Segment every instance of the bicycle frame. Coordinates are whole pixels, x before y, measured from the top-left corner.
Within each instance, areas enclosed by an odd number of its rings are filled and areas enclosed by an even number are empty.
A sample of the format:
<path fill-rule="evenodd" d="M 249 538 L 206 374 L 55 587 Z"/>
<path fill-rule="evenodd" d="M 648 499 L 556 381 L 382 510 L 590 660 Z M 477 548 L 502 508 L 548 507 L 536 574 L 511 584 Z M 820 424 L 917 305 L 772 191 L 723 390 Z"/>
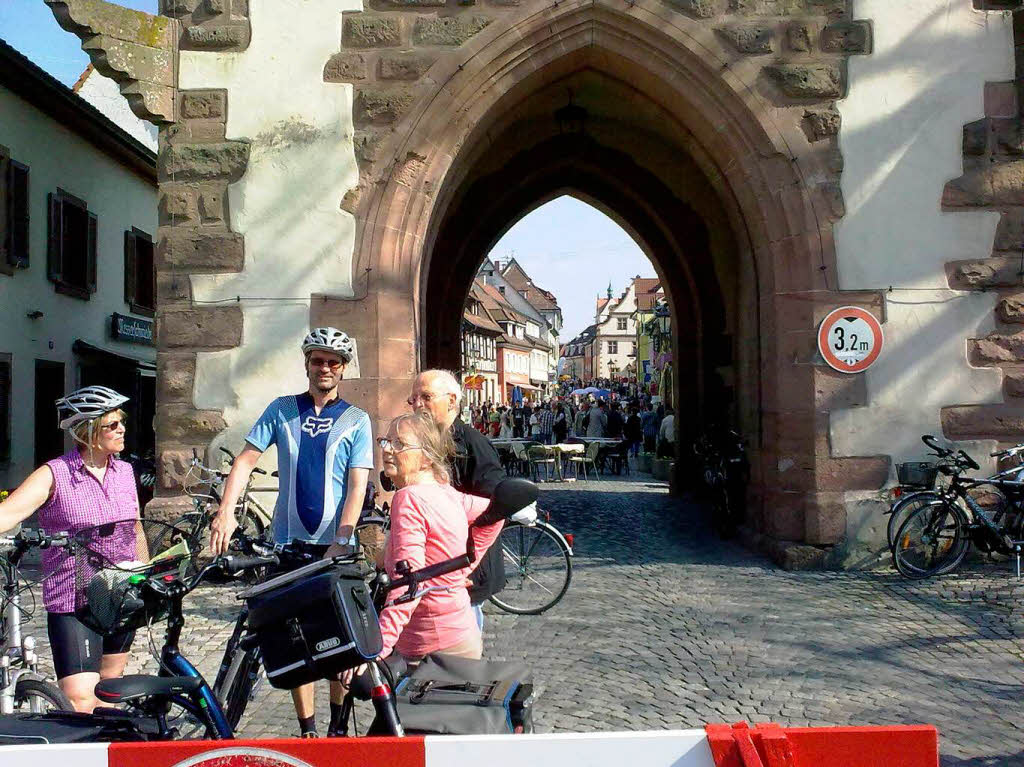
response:
<path fill-rule="evenodd" d="M 21 624 L 23 615 L 18 587 L 18 567 L 22 558 L 30 546 L 27 542 L 20 540 L 15 544 L 14 550 L 5 561 L 0 561 L 0 571 L 4 580 L 2 595 L 4 606 L 4 624 L 7 635 L 1 638 L 5 641 L 0 648 L 0 714 L 10 714 L 15 712 L 16 693 L 17 683 L 25 675 L 37 676 L 37 660 L 34 637 L 22 634 Z"/>

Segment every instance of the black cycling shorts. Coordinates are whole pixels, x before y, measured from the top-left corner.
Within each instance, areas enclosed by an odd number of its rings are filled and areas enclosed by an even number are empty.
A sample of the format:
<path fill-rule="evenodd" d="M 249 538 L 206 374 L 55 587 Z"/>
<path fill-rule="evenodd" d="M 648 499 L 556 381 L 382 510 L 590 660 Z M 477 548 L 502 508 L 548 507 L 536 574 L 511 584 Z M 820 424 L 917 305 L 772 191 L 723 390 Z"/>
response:
<path fill-rule="evenodd" d="M 47 613 L 47 626 L 56 677 L 60 679 L 73 674 L 88 672 L 99 673 L 102 655 L 126 653 L 130 649 L 135 635 L 134 631 L 107 637 L 103 637 L 83 624 L 72 613 Z"/>

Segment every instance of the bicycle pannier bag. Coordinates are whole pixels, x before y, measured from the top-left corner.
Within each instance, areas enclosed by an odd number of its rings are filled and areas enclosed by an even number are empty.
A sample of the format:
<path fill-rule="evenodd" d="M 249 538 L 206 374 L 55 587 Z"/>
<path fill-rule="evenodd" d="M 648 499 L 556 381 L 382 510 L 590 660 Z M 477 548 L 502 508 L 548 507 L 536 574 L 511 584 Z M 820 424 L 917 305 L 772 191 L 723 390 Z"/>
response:
<path fill-rule="evenodd" d="M 365 565 L 326 560 L 314 563 L 256 586 L 242 594 L 250 610 L 248 626 L 256 634 L 269 683 L 277 689 L 292 689 L 315 680 L 329 678 L 377 656 L 383 650 L 383 641 L 370 591 L 364 579 L 367 573 Z"/>
<path fill-rule="evenodd" d="M 402 678 L 396 685 L 395 694 L 400 721 L 408 734 L 516 734 L 533 732 L 533 687 L 530 674 L 522 664 L 467 659 L 443 654 L 429 655 L 411 674 Z M 376 722 L 370 734 L 385 734 Z"/>

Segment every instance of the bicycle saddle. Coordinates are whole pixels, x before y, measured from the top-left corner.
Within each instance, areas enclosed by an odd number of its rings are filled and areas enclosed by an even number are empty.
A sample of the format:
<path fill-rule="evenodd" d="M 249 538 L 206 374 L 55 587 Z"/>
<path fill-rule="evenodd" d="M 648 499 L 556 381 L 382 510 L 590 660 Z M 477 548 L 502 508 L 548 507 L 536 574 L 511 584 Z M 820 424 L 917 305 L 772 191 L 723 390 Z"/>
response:
<path fill-rule="evenodd" d="M 198 690 L 203 684 L 202 677 L 159 677 L 148 675 L 128 675 L 123 677 L 103 680 L 96 685 L 95 692 L 96 697 L 106 703 L 119 703 L 154 696 L 168 696 L 176 694 L 187 694 Z"/>

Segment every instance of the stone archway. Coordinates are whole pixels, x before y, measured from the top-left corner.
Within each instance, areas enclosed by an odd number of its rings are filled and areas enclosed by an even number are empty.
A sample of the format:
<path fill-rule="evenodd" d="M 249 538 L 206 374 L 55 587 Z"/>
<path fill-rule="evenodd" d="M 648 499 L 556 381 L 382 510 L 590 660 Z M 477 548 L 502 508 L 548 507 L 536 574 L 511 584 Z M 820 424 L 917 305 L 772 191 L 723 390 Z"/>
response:
<path fill-rule="evenodd" d="M 399 408 L 417 367 L 451 359 L 444 340 L 452 334 L 435 307 L 462 305 L 469 274 L 503 230 L 528 207 L 561 187 L 589 196 L 618 213 L 644 241 L 669 284 L 677 316 L 691 311 L 698 342 L 676 353 L 695 365 L 693 404 L 703 401 L 706 333 L 723 331 L 723 308 L 706 247 L 681 247 L 680 232 L 708 230 L 730 254 L 738 279 L 730 304 L 749 310 L 733 320 L 743 425 L 754 440 L 757 527 L 775 539 L 831 544 L 846 534 L 841 490 L 880 487 L 889 472 L 886 457 L 832 458 L 828 443 L 828 384 L 812 364 L 814 316 L 837 301 L 831 226 L 836 214 L 835 149 L 814 139 L 830 135 L 830 116 L 807 105 L 841 94 L 841 62 L 760 65 L 742 55 L 753 43 L 733 27 L 713 34 L 699 23 L 653 0 L 622 7 L 610 2 L 522 5 L 514 22 L 480 26 L 459 55 L 442 55 L 422 73 L 418 90 L 357 88 L 356 115 L 365 118 L 359 191 L 347 201 L 358 221 L 355 274 L 370 268 L 368 297 L 357 304 L 328 299 L 314 308 L 314 319 L 356 325 L 374 343 L 377 381 L 368 384 L 383 415 Z M 589 158 L 569 152 L 566 137 L 548 136 L 517 153 L 502 144 L 537 94 L 582 72 L 595 72 L 633 92 L 631 107 L 646 115 L 645 126 L 691 170 L 691 197 L 714 200 L 718 213 L 701 215 L 647 169 L 622 170 L 632 154 L 594 136 Z M 846 295 L 843 302 L 877 304 L 877 295 Z M 501 174 L 522 175 L 523 183 L 512 189 Z M 386 113 L 387 131 L 374 123 Z"/>

